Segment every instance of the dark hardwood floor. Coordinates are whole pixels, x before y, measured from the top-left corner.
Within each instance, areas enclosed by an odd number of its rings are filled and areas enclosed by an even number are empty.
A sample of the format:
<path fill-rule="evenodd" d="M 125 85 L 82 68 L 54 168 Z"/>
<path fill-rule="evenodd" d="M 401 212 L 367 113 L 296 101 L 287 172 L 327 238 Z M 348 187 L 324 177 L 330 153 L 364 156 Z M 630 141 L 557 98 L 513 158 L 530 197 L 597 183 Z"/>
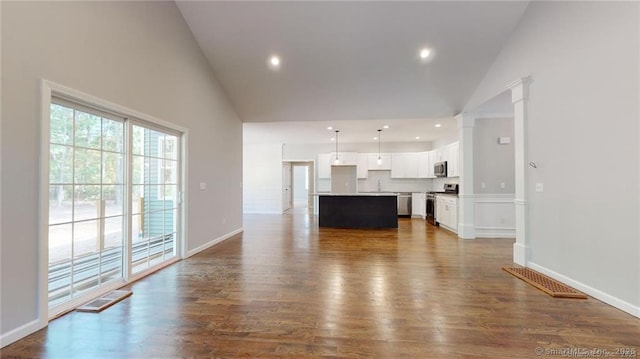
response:
<path fill-rule="evenodd" d="M 87 358 L 110 358 L 243 357 L 256 358 L 283 357 L 460 358 L 464 357 L 497 358 L 562 357 L 555 349 L 598 349 L 614 352 L 623 348 L 640 352 L 640 320 L 597 300 L 555 299 L 501 270 L 501 265 L 511 265 L 512 240 L 498 239 L 459 240 L 448 231 L 430 226 L 421 220 L 401 219 L 397 230 L 350 230 L 318 228 L 314 218 L 295 212 L 284 215 L 250 215 L 245 217 L 245 232 L 186 260 L 177 263 L 131 285 L 134 295 L 99 314 L 73 312 L 51 322 L 49 327 L 2 349 L 2 357 Z"/>

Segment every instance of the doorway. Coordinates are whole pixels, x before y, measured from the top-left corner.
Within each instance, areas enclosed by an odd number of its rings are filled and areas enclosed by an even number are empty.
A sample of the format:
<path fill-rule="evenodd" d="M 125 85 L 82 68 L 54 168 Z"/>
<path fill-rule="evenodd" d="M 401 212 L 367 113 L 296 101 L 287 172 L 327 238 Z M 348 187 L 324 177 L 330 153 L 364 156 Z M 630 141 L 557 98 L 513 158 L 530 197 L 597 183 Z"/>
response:
<path fill-rule="evenodd" d="M 297 213 L 313 213 L 314 203 L 313 193 L 315 192 L 314 173 L 314 161 L 303 161 L 299 162 L 291 161 L 283 162 L 283 212 L 290 211 L 294 211 Z"/>

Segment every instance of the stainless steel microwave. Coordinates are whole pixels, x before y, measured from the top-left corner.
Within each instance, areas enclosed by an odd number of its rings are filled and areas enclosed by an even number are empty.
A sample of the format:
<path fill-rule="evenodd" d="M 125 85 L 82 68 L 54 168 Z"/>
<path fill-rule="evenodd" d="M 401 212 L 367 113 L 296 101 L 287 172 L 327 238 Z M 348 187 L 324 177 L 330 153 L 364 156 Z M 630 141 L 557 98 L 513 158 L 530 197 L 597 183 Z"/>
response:
<path fill-rule="evenodd" d="M 434 175 L 437 177 L 447 177 L 447 161 L 443 161 L 441 162 L 436 162 L 434 165 Z"/>

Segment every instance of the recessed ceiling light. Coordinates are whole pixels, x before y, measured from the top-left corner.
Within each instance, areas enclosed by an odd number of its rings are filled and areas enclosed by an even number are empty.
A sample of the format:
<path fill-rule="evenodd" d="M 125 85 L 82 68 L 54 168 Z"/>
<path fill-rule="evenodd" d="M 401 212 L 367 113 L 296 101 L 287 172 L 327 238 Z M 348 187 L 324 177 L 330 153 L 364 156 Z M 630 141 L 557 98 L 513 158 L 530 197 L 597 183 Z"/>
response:
<path fill-rule="evenodd" d="M 378 137 L 373 137 L 373 140 L 378 140 Z"/>
<path fill-rule="evenodd" d="M 335 141 L 335 138 L 332 138 L 329 140 L 334 141 Z"/>
<path fill-rule="evenodd" d="M 331 126 L 327 127 L 327 130 L 333 130 L 333 128 L 334 127 Z"/>
<path fill-rule="evenodd" d="M 424 60 L 428 58 L 430 56 L 431 52 L 429 49 L 425 48 L 424 48 L 420 50 L 419 54 L 420 58 Z"/>
<path fill-rule="evenodd" d="M 269 64 L 271 68 L 276 69 L 280 67 L 281 61 L 279 57 L 275 55 L 274 55 L 269 58 Z"/>
<path fill-rule="evenodd" d="M 416 136 L 415 139 L 418 139 L 416 140 L 420 139 L 420 136 Z"/>
<path fill-rule="evenodd" d="M 435 124 L 435 126 L 436 128 L 441 127 L 441 124 L 437 123 L 439 124 Z"/>
<path fill-rule="evenodd" d="M 388 125 L 384 125 L 383 127 L 384 129 L 388 129 L 390 127 Z"/>

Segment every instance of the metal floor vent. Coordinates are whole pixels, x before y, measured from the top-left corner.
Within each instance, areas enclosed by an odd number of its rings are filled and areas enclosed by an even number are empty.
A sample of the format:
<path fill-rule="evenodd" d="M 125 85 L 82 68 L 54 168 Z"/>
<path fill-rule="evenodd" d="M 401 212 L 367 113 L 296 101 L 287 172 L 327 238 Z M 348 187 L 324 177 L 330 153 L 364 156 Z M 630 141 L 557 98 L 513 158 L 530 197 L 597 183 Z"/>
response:
<path fill-rule="evenodd" d="M 132 295 L 132 292 L 127 290 L 117 290 L 110 292 L 101 297 L 90 302 L 76 309 L 76 311 L 85 312 L 99 312 L 103 310 Z"/>

